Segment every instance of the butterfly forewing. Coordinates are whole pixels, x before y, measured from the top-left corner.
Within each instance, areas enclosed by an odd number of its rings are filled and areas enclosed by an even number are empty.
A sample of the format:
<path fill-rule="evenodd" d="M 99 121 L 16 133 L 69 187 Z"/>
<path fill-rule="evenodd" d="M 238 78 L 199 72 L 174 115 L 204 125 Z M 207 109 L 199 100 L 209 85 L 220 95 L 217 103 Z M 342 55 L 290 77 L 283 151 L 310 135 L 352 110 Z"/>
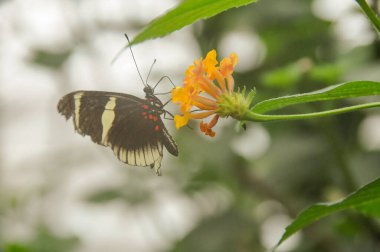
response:
<path fill-rule="evenodd" d="M 160 117 L 160 113 L 148 100 L 139 98 L 131 95 L 119 93 L 95 91 L 77 91 L 68 94 L 61 99 L 58 105 L 58 111 L 68 119 L 72 116 L 75 129 L 79 134 L 91 136 L 92 141 L 101 145 L 110 147 L 118 159 L 127 164 L 139 166 L 150 166 L 155 169 L 158 175 L 163 153 L 163 144 L 171 154 L 178 156 L 177 146 L 165 127 Z"/>

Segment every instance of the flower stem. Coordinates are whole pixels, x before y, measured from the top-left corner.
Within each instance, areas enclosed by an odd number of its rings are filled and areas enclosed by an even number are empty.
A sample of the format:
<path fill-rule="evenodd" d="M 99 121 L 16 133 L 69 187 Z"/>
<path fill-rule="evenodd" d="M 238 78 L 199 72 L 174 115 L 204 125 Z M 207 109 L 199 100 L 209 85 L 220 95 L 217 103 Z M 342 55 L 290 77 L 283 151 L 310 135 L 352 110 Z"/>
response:
<path fill-rule="evenodd" d="M 367 16 L 375 27 L 378 32 L 380 32 L 380 20 L 378 16 L 377 16 L 375 12 L 368 4 L 365 0 L 356 0 L 356 1 L 359 5 L 363 11 Z"/>
<path fill-rule="evenodd" d="M 372 102 L 374 103 L 369 103 L 351 106 L 342 108 L 324 111 L 311 113 L 300 114 L 278 115 L 271 115 L 259 114 L 252 111 L 248 111 L 242 118 L 238 118 L 241 120 L 261 122 L 269 121 L 292 120 L 306 119 L 320 117 L 333 115 L 345 113 L 363 109 L 375 107 L 379 107 L 380 106 L 380 102 Z"/>

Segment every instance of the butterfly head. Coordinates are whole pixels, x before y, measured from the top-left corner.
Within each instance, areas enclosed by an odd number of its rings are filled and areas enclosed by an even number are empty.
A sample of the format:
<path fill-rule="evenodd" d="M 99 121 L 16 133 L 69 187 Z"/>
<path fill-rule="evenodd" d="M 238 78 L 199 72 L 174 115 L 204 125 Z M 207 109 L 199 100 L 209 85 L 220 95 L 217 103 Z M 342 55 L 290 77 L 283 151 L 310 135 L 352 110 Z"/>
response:
<path fill-rule="evenodd" d="M 154 95 L 154 91 L 152 87 L 148 85 L 146 85 L 143 90 L 145 92 L 146 96 L 152 96 Z"/>
<path fill-rule="evenodd" d="M 160 114 L 164 113 L 163 107 L 163 103 L 154 95 L 154 91 L 152 87 L 148 85 L 146 85 L 143 90 L 145 92 L 145 96 L 148 102 L 150 103 L 151 107 L 152 108 Z"/>

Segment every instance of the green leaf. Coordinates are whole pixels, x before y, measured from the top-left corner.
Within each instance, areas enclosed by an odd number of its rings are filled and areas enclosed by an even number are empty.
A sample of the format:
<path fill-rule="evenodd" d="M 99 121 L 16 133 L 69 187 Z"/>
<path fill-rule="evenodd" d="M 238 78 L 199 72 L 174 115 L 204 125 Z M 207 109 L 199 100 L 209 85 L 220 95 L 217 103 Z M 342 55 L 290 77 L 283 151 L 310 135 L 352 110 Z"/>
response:
<path fill-rule="evenodd" d="M 375 206 L 379 206 L 380 198 L 380 179 L 377 179 L 361 188 L 340 201 L 333 203 L 319 203 L 311 206 L 302 211 L 291 224 L 286 227 L 285 232 L 276 247 L 277 247 L 284 241 L 292 235 L 301 229 L 315 222 L 321 218 L 343 210 L 350 209 L 356 209 L 363 213 L 365 209 L 370 209 L 373 215 L 377 214 L 378 217 L 380 214 L 380 209 Z"/>
<path fill-rule="evenodd" d="M 193 23 L 198 20 L 203 19 L 209 18 L 234 7 L 238 7 L 250 4 L 258 0 L 217 0 L 219 1 L 211 0 L 186 0 L 181 3 L 175 8 L 171 10 L 162 16 L 154 20 L 140 33 L 134 38 L 131 44 L 135 44 L 141 42 L 145 40 L 164 36 L 185 26 Z"/>
<path fill-rule="evenodd" d="M 31 252 L 31 251 L 28 247 L 23 244 L 19 243 L 10 243 L 5 245 L 5 252 Z"/>
<path fill-rule="evenodd" d="M 312 68 L 309 73 L 309 77 L 313 80 L 322 82 L 323 83 L 327 83 L 332 84 L 337 82 L 344 72 L 345 70 L 343 65 L 341 64 L 324 64 L 322 65 L 317 65 Z"/>
<path fill-rule="evenodd" d="M 291 105 L 320 101 L 335 100 L 340 99 L 357 97 L 375 95 L 380 95 L 380 82 L 366 81 L 355 81 L 353 82 L 348 82 L 327 87 L 323 89 L 312 92 L 281 97 L 267 100 L 261 102 L 252 107 L 251 110 L 256 113 L 264 113 L 273 110 L 279 109 Z"/>
<path fill-rule="evenodd" d="M 145 203 L 150 200 L 152 199 L 151 195 L 148 191 L 143 189 L 139 190 L 138 190 L 131 188 L 113 187 L 115 188 L 109 188 L 101 190 L 90 195 L 85 198 L 88 202 L 101 204 L 102 203 L 108 202 L 114 200 L 122 200 L 130 204 L 136 204 L 134 205 Z"/>
<path fill-rule="evenodd" d="M 378 201 L 370 204 L 357 207 L 356 209 L 363 214 L 366 215 L 373 217 L 380 218 L 380 201 Z"/>
<path fill-rule="evenodd" d="M 272 70 L 265 73 L 263 75 L 261 79 L 261 84 L 269 87 L 287 89 L 292 87 L 296 85 L 298 81 L 302 78 L 307 69 L 305 69 L 305 66 L 298 61 L 299 62 L 292 63 L 283 67 Z"/>
<path fill-rule="evenodd" d="M 365 0 L 356 0 L 356 1 L 362 9 L 378 32 L 380 32 L 380 20 L 376 13 L 368 4 Z"/>
<path fill-rule="evenodd" d="M 62 66 L 65 61 L 67 60 L 71 53 L 71 51 L 69 50 L 63 52 L 57 53 L 50 52 L 41 50 L 36 50 L 32 59 L 33 63 L 52 68 L 57 69 Z"/>

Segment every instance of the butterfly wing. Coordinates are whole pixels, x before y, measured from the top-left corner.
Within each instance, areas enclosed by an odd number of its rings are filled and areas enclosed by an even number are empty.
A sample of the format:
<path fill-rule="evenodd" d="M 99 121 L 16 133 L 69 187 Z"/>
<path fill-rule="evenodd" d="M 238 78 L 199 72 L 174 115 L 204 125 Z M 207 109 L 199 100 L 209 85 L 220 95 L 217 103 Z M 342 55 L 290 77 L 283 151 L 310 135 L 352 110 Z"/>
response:
<path fill-rule="evenodd" d="M 178 152 L 176 144 L 166 129 L 157 111 L 152 110 L 147 101 L 131 95 L 119 93 L 95 91 L 77 91 L 68 94 L 61 99 L 58 104 L 58 111 L 68 119 L 72 116 L 75 130 L 82 135 L 87 135 L 91 137 L 92 141 L 101 145 L 106 146 L 111 148 L 118 159 L 127 164 L 138 166 L 150 166 L 156 170 L 157 174 L 160 174 L 160 167 L 163 154 L 163 146 L 165 146 L 171 154 L 177 156 Z"/>

